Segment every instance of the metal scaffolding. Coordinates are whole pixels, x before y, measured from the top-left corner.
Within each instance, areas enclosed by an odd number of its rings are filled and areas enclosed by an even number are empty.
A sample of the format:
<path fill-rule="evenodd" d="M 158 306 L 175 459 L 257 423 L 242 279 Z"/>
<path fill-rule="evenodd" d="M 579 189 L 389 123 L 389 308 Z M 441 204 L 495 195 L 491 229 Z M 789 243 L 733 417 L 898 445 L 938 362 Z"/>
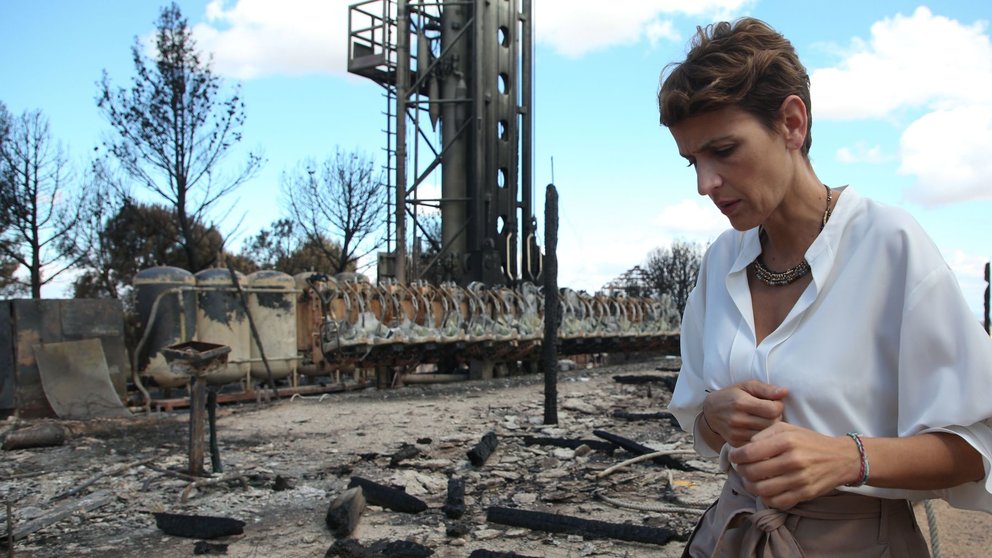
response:
<path fill-rule="evenodd" d="M 531 0 L 478 0 L 444 1 L 368 0 L 349 7 L 349 71 L 375 81 L 384 88 L 387 102 L 386 152 L 393 195 L 388 252 L 380 255 L 379 275 L 405 283 L 428 274 L 465 285 L 476 281 L 496 286 L 539 281 L 541 253 L 537 242 L 532 173 L 533 63 Z M 440 215 L 440 234 L 432 233 L 429 221 Z M 422 251 L 423 240 L 430 244 Z"/>

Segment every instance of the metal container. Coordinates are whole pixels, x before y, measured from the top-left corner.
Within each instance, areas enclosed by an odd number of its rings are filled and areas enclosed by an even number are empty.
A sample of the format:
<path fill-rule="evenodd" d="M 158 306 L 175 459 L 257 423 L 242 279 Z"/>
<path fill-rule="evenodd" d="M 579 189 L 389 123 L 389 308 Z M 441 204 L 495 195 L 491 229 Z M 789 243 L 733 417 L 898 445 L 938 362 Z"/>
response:
<path fill-rule="evenodd" d="M 295 373 L 297 360 L 297 293 L 296 282 L 292 276 L 275 270 L 260 270 L 247 276 L 249 308 L 259 335 L 263 352 L 253 338 L 250 344 L 251 374 L 254 379 L 267 380 L 270 369 L 273 379 L 282 379 Z M 264 351 L 265 361 L 261 358 Z M 264 365 L 267 360 L 269 369 Z"/>
<path fill-rule="evenodd" d="M 196 321 L 197 303 L 195 293 L 196 280 L 193 274 L 181 268 L 166 266 L 159 266 L 138 271 L 133 280 L 136 297 L 136 309 L 141 328 L 138 348 L 137 368 L 142 375 L 151 377 L 160 387 L 174 387 L 186 384 L 186 379 L 174 375 L 161 352 L 164 347 L 193 340 L 196 335 Z"/>
<path fill-rule="evenodd" d="M 222 366 L 206 375 L 206 379 L 209 384 L 225 384 L 248 380 L 250 371 L 251 345 L 250 327 L 238 287 L 245 289 L 245 275 L 235 272 L 238 282 L 236 286 L 228 269 L 212 268 L 200 271 L 195 275 L 197 288 L 197 340 L 231 347 L 226 366 Z"/>

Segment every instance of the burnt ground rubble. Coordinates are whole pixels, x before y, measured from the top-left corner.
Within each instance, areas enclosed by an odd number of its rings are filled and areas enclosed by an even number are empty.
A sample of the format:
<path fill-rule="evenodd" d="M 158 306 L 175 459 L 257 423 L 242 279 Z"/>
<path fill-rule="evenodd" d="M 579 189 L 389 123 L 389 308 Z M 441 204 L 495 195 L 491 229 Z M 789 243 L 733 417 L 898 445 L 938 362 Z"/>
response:
<path fill-rule="evenodd" d="M 692 455 L 690 438 L 662 414 L 678 364 L 669 358 L 558 374 L 558 425 L 544 425 L 543 377 L 537 375 L 288 398 L 277 401 L 220 407 L 218 437 L 222 470 L 203 478 L 188 477 L 188 415 L 182 412 L 137 415 L 133 418 L 79 422 L 60 421 L 70 434 L 59 446 L 0 452 L 0 496 L 11 511 L 16 539 L 11 553 L 7 537 L 0 547 L 18 557 L 188 556 L 206 554 L 253 557 L 370 556 L 513 556 L 680 556 L 683 541 L 701 510 L 716 497 L 723 478 L 715 464 Z M 399 511 L 370 496 L 347 537 L 332 531 L 325 520 L 330 504 L 356 483 L 357 477 L 424 502 L 423 509 Z M 243 527 L 219 537 L 176 536 L 162 526 L 162 518 L 193 515 L 222 519 Z M 448 482 L 454 478 L 463 489 L 462 512 L 453 514 Z M 641 452 L 667 450 L 671 455 L 614 467 Z M 0 425 L 0 436 L 32 424 L 11 418 Z M 0 508 L 0 534 L 7 533 L 6 512 Z M 486 456 L 470 455 L 481 446 Z"/>

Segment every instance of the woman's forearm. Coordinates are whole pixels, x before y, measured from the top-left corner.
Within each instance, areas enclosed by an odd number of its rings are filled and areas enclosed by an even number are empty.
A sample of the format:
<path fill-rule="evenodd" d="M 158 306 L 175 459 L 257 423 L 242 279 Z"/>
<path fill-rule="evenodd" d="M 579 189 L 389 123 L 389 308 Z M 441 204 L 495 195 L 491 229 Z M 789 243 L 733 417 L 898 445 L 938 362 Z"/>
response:
<path fill-rule="evenodd" d="M 955 434 L 934 432 L 901 438 L 861 438 L 870 464 L 870 475 L 867 484 L 874 487 L 919 490 L 927 490 L 949 488 L 968 482 L 981 480 L 985 475 L 983 457 L 967 442 Z"/>

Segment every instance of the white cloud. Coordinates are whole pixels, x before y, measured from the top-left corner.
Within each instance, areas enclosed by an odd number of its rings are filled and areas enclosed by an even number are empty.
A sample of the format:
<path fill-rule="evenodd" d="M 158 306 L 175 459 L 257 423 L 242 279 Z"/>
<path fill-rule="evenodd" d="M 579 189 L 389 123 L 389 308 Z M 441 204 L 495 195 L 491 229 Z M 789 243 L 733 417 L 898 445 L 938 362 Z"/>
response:
<path fill-rule="evenodd" d="M 909 16 L 899 15 L 881 20 L 872 26 L 869 40 L 853 40 L 844 60 L 834 67 L 815 70 L 812 75 L 813 110 L 817 118 L 835 119 L 896 118 L 916 118 L 903 130 L 899 149 L 900 173 L 916 176 L 917 182 L 907 193 L 908 198 L 924 204 L 936 204 L 978 199 L 992 199 L 986 180 L 992 175 L 992 161 L 987 154 L 992 135 L 992 45 L 985 20 L 967 24 L 932 13 L 927 7 L 919 7 Z M 839 149 L 836 157 L 842 162 L 885 160 L 880 149 L 856 147 Z"/>
<path fill-rule="evenodd" d="M 988 260 L 987 256 L 981 256 L 967 253 L 962 249 L 941 247 L 941 250 L 947 263 L 954 273 L 958 281 L 966 301 L 972 302 L 983 300 L 986 284 L 984 278 L 984 267 Z M 982 309 L 981 303 L 970 305 L 977 310 L 979 320 Z"/>
<path fill-rule="evenodd" d="M 986 32 L 987 22 L 978 22 L 968 25 L 946 17 L 932 14 L 926 7 L 919 7 L 911 16 L 897 15 L 875 23 L 871 28 L 871 40 L 854 39 L 845 59 L 835 67 L 816 69 L 811 76 L 814 114 L 818 118 L 837 119 L 882 118 L 905 108 L 942 108 L 956 104 L 992 103 L 992 45 Z"/>
<path fill-rule="evenodd" d="M 663 21 L 655 20 L 647 25 L 645 31 L 648 40 L 652 47 L 656 46 L 660 42 L 664 40 L 669 40 L 675 42 L 681 41 L 681 34 L 674 28 L 674 24 L 670 21 Z"/>
<path fill-rule="evenodd" d="M 356 0 L 210 0 L 204 15 L 205 20 L 193 27 L 200 49 L 214 54 L 214 68 L 219 74 L 240 79 L 250 79 L 274 75 L 347 74 L 348 7 Z M 567 56 L 578 57 L 588 52 L 647 39 L 653 45 L 663 40 L 682 41 L 681 36 L 664 16 L 705 14 L 714 19 L 725 19 L 753 0 L 642 0 L 627 2 L 620 8 L 605 7 L 600 0 L 542 0 L 534 2 L 535 38 Z"/>
<path fill-rule="evenodd" d="M 900 148 L 902 161 L 898 172 L 917 176 L 918 181 L 908 192 L 908 198 L 926 204 L 936 204 L 977 199 L 992 199 L 992 189 L 989 184 L 992 174 L 992 159 L 989 155 L 989 147 L 992 143 L 992 105 L 972 105 L 931 112 L 912 123 L 902 135 Z"/>
<path fill-rule="evenodd" d="M 671 236 L 704 243 L 711 241 L 716 238 L 719 234 L 730 227 L 729 221 L 716 210 L 708 201 L 704 203 L 701 198 L 684 200 L 676 204 L 665 207 L 655 218 L 654 223 Z"/>
<path fill-rule="evenodd" d="M 540 0 L 534 2 L 535 39 L 539 42 L 549 44 L 562 55 L 577 58 L 587 53 L 619 45 L 633 44 L 645 37 L 653 43 L 661 39 L 682 40 L 665 16 L 676 15 L 697 15 L 708 14 L 714 19 L 725 19 L 729 13 L 741 10 L 750 0 L 642 0 L 622 2 L 609 6 L 600 0 Z"/>
<path fill-rule="evenodd" d="M 653 219 L 644 222 L 608 220 L 584 224 L 580 230 L 563 222 L 559 232 L 558 256 L 559 262 L 559 285 L 594 292 L 636 265 L 643 265 L 652 249 L 670 246 L 677 239 L 706 246 L 730 226 L 728 222 L 706 199 L 688 199 L 666 207 Z"/>
<path fill-rule="evenodd" d="M 860 141 L 851 146 L 845 146 L 838 149 L 836 153 L 836 158 L 839 162 L 847 164 L 860 163 L 867 163 L 874 164 L 884 162 L 891 159 L 883 154 L 881 146 L 877 144 L 869 146 L 863 141 Z"/>
<path fill-rule="evenodd" d="M 348 7 L 352 0 L 283 0 L 279 2 L 268 0 L 237 0 L 232 4 L 224 0 L 212 0 L 206 7 L 206 22 L 194 25 L 194 33 L 200 49 L 214 54 L 214 69 L 221 75 L 243 79 L 248 79 L 273 75 L 299 75 L 321 73 L 345 74 L 347 65 Z"/>

